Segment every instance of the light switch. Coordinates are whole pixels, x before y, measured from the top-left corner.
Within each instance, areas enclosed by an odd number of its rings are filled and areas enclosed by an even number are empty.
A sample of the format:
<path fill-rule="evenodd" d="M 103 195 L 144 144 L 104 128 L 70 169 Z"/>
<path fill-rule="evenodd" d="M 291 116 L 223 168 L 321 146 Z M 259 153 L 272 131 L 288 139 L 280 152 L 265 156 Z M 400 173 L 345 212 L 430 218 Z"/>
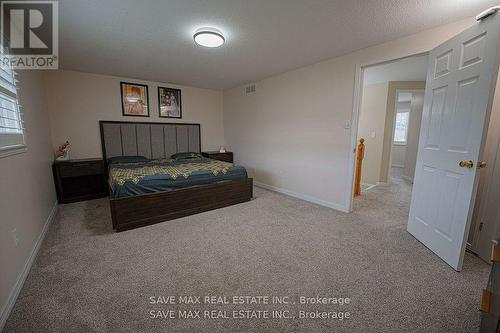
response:
<path fill-rule="evenodd" d="M 371 133 L 371 138 L 374 139 L 376 138 L 376 133 L 377 132 L 373 131 Z"/>
<path fill-rule="evenodd" d="M 344 125 L 345 130 L 346 129 L 350 129 L 351 128 L 351 124 L 350 121 L 346 121 Z"/>

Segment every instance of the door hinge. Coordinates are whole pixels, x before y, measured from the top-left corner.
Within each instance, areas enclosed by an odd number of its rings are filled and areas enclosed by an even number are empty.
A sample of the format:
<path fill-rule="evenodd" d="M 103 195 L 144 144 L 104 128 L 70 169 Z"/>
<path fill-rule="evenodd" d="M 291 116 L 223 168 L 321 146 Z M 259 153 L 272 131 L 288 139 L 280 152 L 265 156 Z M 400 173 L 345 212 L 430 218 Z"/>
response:
<path fill-rule="evenodd" d="M 479 227 L 479 231 L 482 231 L 484 224 L 483 222 L 480 222 Z"/>

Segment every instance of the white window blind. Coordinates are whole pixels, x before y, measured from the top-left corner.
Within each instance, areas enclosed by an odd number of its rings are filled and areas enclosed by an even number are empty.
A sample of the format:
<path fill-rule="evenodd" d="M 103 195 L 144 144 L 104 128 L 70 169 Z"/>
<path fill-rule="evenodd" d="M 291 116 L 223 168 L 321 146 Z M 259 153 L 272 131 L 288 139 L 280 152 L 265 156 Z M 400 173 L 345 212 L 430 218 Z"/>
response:
<path fill-rule="evenodd" d="M 0 157 L 20 152 L 25 151 L 26 147 L 25 138 L 25 133 L 22 116 L 21 108 L 18 102 L 18 94 L 16 86 L 15 72 L 8 66 L 1 64 L 0 67 Z M 1 51 L 3 56 L 3 47 L 0 46 Z"/>
<path fill-rule="evenodd" d="M 398 111 L 396 115 L 396 120 L 394 136 L 394 143 L 401 144 L 405 144 L 407 143 L 407 139 L 409 124 L 409 120 L 410 110 L 406 110 L 404 111 Z"/>

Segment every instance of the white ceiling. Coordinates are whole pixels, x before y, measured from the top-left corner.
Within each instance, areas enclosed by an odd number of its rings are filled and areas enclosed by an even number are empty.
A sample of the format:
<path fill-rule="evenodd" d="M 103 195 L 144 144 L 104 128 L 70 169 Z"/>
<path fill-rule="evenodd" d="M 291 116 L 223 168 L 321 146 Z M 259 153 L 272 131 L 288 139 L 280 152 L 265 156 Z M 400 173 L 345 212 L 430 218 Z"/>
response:
<path fill-rule="evenodd" d="M 219 89 L 224 89 L 313 63 L 433 27 L 475 15 L 486 8 L 498 4 L 497 0 L 271 0 L 61 0 L 59 8 L 60 26 L 60 68 Z M 202 48 L 194 44 L 192 37 L 194 31 L 201 26 L 214 26 L 225 33 L 226 43 L 223 47 L 215 49 Z"/>
<path fill-rule="evenodd" d="M 381 65 L 373 66 L 365 68 L 363 81 L 364 85 L 372 84 L 391 81 L 425 81 L 427 72 L 428 60 L 428 55 L 423 56 L 413 57 Z"/>

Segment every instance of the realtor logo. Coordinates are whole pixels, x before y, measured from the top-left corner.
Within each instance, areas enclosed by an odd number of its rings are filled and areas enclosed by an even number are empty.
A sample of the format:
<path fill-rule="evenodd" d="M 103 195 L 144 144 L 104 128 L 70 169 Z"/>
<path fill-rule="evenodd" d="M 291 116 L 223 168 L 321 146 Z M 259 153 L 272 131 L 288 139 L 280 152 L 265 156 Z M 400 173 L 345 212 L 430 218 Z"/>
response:
<path fill-rule="evenodd" d="M 1 1 L 1 38 L 2 52 L 0 62 L 1 66 L 9 66 L 15 69 L 58 69 L 58 1 Z"/>

